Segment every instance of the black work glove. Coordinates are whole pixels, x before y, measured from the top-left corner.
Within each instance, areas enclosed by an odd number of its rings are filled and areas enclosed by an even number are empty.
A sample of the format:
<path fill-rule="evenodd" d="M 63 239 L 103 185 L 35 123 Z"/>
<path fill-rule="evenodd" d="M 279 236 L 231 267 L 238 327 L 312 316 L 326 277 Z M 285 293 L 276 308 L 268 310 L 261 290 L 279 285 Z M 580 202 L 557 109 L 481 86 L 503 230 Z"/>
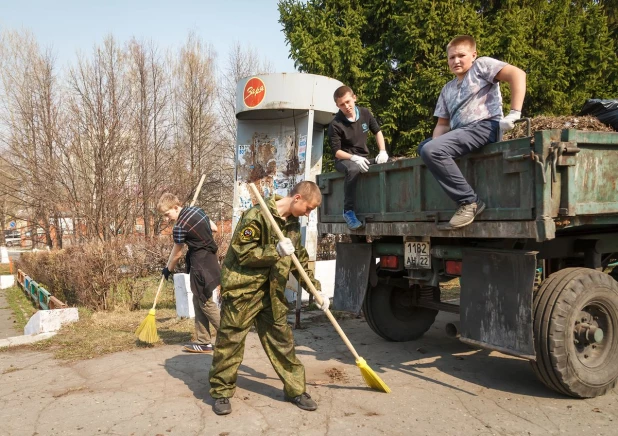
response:
<path fill-rule="evenodd" d="M 171 273 L 167 267 L 167 266 L 162 269 L 162 274 L 165 278 L 165 280 L 168 280 Z"/>

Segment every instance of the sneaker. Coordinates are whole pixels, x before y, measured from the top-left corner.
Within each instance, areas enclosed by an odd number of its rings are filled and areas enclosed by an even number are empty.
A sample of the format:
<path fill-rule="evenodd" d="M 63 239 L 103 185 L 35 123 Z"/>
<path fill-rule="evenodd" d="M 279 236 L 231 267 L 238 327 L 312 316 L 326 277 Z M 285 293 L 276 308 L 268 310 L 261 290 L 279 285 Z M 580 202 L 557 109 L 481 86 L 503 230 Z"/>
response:
<path fill-rule="evenodd" d="M 459 207 L 449 222 L 450 228 L 460 228 L 468 225 L 474 221 L 475 217 L 482 213 L 485 208 L 485 203 L 480 200 L 474 203 L 460 205 Z"/>
<path fill-rule="evenodd" d="M 205 344 L 186 344 L 188 345 L 184 345 L 183 349 L 186 351 L 194 353 L 212 353 L 214 348 L 211 344 L 203 345 Z"/>
<path fill-rule="evenodd" d="M 290 402 L 294 404 L 300 408 L 307 411 L 315 411 L 318 406 L 316 402 L 312 399 L 309 394 L 305 392 L 305 393 L 295 397 L 289 397 L 285 396 L 285 400 Z"/>
<path fill-rule="evenodd" d="M 360 228 L 363 227 L 363 223 L 357 219 L 357 218 L 354 211 L 350 210 L 346 211 L 344 211 L 343 216 L 350 230 L 355 230 Z"/>
<path fill-rule="evenodd" d="M 231 413 L 232 411 L 231 405 L 229 399 L 229 398 L 224 397 L 222 398 L 218 398 L 216 399 L 213 407 L 213 411 L 218 415 L 226 415 Z"/>

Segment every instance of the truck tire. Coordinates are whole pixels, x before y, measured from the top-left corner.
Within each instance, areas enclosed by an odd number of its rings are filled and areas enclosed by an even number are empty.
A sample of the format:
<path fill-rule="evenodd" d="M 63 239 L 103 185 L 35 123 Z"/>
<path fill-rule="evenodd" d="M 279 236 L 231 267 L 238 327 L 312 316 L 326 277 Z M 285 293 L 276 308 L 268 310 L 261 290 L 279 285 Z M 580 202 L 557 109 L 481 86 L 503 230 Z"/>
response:
<path fill-rule="evenodd" d="M 580 398 L 589 398 L 603 395 L 614 387 L 618 380 L 618 283 L 605 273 L 587 268 L 566 268 L 551 275 L 543 283 L 534 300 L 534 326 L 535 348 L 537 361 L 532 363 L 532 367 L 540 380 L 551 389 L 569 396 Z"/>
<path fill-rule="evenodd" d="M 372 330 L 386 340 L 400 342 L 408 341 L 420 338 L 434 323 L 438 310 L 417 307 L 413 305 L 413 290 L 391 286 L 381 280 L 376 287 L 369 286 L 363 303 L 363 311 L 367 321 Z"/>

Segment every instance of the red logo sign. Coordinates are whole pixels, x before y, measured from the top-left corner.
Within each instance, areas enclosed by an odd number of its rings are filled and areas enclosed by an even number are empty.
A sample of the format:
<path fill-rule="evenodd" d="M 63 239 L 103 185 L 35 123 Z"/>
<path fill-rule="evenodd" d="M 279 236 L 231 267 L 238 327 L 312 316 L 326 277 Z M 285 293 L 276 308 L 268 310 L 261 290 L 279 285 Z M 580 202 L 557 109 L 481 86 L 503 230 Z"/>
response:
<path fill-rule="evenodd" d="M 244 90 L 244 102 L 247 107 L 252 108 L 258 106 L 263 100 L 265 96 L 265 86 L 262 80 L 256 77 L 253 77 L 247 81 Z"/>

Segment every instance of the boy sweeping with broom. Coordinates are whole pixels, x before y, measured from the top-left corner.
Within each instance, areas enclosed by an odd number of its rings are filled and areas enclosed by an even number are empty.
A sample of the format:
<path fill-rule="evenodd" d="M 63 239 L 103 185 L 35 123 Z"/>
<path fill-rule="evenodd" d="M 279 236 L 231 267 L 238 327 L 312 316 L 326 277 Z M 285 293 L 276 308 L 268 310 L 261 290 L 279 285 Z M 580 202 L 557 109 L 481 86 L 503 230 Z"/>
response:
<path fill-rule="evenodd" d="M 217 337 L 210 374 L 210 394 L 215 400 L 213 411 L 220 416 L 231 413 L 230 399 L 235 393 L 238 368 L 243 359 L 245 339 L 250 328 L 254 325 L 263 347 L 274 368 L 284 385 L 285 399 L 302 409 L 312 411 L 317 409 L 317 404 L 306 392 L 304 367 L 295 354 L 293 335 L 286 318 L 287 306 L 284 295 L 285 285 L 291 272 L 300 280 L 298 271 L 292 265 L 291 254 L 295 252 L 302 266 L 306 269 L 309 257 L 300 240 L 300 226 L 298 217 L 307 215 L 321 204 L 321 195 L 317 184 L 306 181 L 296 185 L 288 196 L 282 197 L 276 195 L 265 201 L 285 237 L 277 243 L 275 233 L 260 211 L 260 206 L 255 206 L 246 211 L 238 223 L 223 265 L 221 297 L 222 301 L 221 324 Z M 330 300 L 322 295 L 323 304 L 321 310 L 327 310 Z M 310 278 L 316 288 L 321 289 L 320 283 L 311 274 Z"/>
<path fill-rule="evenodd" d="M 174 246 L 167 266 L 161 271 L 166 281 L 181 257 L 184 243 L 189 247 L 186 257 L 187 271 L 190 275 L 190 284 L 193 295 L 193 301 L 195 317 L 196 343 L 184 345 L 185 351 L 197 353 L 213 353 L 209 323 L 218 331 L 220 320 L 220 312 L 212 297 L 214 292 L 220 284 L 220 269 L 216 253 L 218 248 L 213 238 L 212 232 L 218 231 L 216 226 L 201 208 L 193 206 L 183 207 L 177 196 L 170 193 L 164 193 L 160 198 L 157 205 L 158 211 L 168 219 L 175 222 L 173 229 Z"/>

